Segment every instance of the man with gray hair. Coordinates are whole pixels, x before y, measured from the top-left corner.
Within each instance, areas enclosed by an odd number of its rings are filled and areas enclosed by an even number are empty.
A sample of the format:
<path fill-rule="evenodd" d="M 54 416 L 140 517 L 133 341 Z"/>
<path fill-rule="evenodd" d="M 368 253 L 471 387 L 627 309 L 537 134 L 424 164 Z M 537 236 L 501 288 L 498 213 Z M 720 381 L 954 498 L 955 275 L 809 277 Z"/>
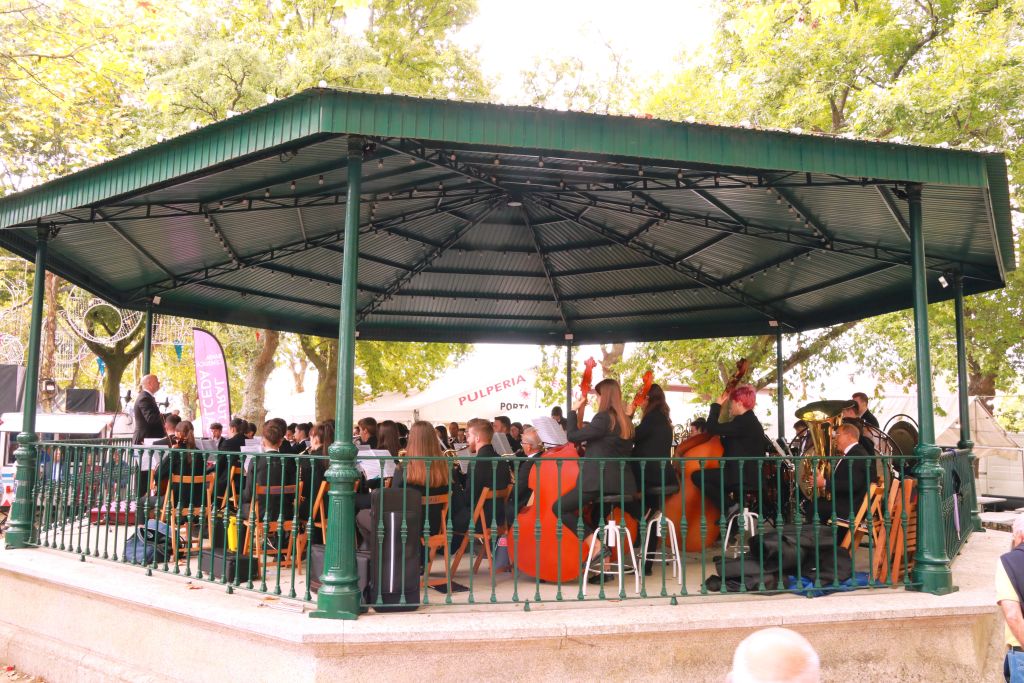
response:
<path fill-rule="evenodd" d="M 1012 528 L 1011 550 L 1000 557 L 996 564 L 995 575 L 996 598 L 1005 618 L 1004 638 L 1007 648 L 1004 663 L 1004 677 L 1007 682 L 1016 683 L 1024 683 L 1024 649 L 1020 646 L 1024 640 L 1024 617 L 1021 610 L 1022 594 L 1024 587 L 1024 522 L 1024 515 L 1019 515 L 1014 521 Z"/>
<path fill-rule="evenodd" d="M 532 490 L 529 486 L 529 477 L 533 464 L 533 458 L 544 451 L 543 441 L 535 428 L 531 427 L 523 432 L 520 449 L 515 454 L 516 458 L 511 465 L 515 468 L 514 479 L 514 490 L 508 501 L 508 507 L 506 520 L 511 524 L 520 510 L 527 505 L 532 494 Z"/>
<path fill-rule="evenodd" d="M 817 683 L 820 679 L 820 660 L 813 647 L 802 635 L 786 628 L 773 627 L 760 630 L 750 635 L 741 642 L 734 653 L 732 670 L 725 679 L 731 683 Z"/>

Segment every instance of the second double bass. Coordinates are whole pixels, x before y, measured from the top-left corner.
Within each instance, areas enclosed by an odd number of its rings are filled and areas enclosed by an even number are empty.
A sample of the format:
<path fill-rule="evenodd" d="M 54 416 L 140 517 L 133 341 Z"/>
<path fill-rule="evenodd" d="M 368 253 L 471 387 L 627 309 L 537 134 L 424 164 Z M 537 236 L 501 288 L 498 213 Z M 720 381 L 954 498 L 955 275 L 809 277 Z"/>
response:
<path fill-rule="evenodd" d="M 664 515 L 679 527 L 685 513 L 687 528 L 685 546 L 687 551 L 696 552 L 713 543 L 720 533 L 719 524 L 720 510 L 712 501 L 703 496 L 701 488 L 693 482 L 692 475 L 700 471 L 702 462 L 705 471 L 720 468 L 719 460 L 724 453 L 724 447 L 720 437 L 706 433 L 694 435 L 683 441 L 676 448 L 675 457 L 681 459 L 681 491 L 665 500 Z M 749 362 L 744 358 L 736 362 L 736 369 L 726 386 L 725 391 L 731 391 L 737 387 L 749 370 Z M 685 499 L 685 511 L 682 505 Z"/>

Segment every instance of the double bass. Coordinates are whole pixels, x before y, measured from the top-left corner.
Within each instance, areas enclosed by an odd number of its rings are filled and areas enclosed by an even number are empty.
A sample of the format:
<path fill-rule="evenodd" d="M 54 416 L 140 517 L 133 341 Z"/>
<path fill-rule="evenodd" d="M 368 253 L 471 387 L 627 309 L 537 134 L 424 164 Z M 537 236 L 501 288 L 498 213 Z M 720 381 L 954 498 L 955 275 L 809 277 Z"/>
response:
<path fill-rule="evenodd" d="M 719 468 L 720 464 L 717 460 L 724 454 L 724 448 L 719 436 L 705 433 L 691 436 L 677 446 L 674 456 L 682 460 L 681 491 L 666 499 L 663 514 L 675 524 L 678 530 L 684 514 L 687 524 L 686 537 L 683 541 L 687 551 L 696 552 L 713 543 L 720 533 L 719 524 L 720 510 L 708 499 L 701 505 L 702 490 L 691 479 L 692 473 L 700 471 L 700 464 L 703 458 L 705 470 Z M 736 364 L 736 370 L 725 387 L 725 391 L 731 391 L 737 387 L 749 370 L 749 361 L 742 357 Z M 702 507 L 705 521 L 705 529 L 703 535 L 701 528 Z M 685 511 L 682 503 L 685 498 Z"/>
<path fill-rule="evenodd" d="M 507 533 L 509 557 L 520 574 L 551 582 L 568 582 L 579 578 L 582 559 L 586 557 L 584 546 L 573 530 L 563 528 L 560 540 L 558 536 L 559 521 L 553 509 L 558 499 L 576 488 L 579 472 L 579 455 L 573 443 L 567 443 L 536 456 L 527 481 L 533 495 L 530 503 L 516 516 L 516 523 Z M 579 391 L 585 396 L 589 393 L 595 361 L 592 357 L 586 361 Z M 578 427 L 582 426 L 583 409 L 577 415 Z"/>

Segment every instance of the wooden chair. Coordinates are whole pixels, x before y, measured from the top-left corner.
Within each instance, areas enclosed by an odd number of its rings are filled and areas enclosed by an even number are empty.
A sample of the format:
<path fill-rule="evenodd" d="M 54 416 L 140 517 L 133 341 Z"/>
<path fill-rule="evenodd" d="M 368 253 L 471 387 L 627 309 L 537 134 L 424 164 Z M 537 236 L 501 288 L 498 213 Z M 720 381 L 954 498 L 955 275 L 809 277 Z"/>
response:
<path fill-rule="evenodd" d="M 327 497 L 330 487 L 328 481 L 322 481 L 313 503 L 312 514 L 312 526 L 321 531 L 321 537 L 326 539 L 327 531 L 327 520 L 326 509 Z"/>
<path fill-rule="evenodd" d="M 174 562 L 180 562 L 183 558 L 179 557 L 179 550 L 176 538 L 185 538 L 189 550 L 199 551 L 205 543 L 210 544 L 212 537 L 213 501 L 214 496 L 215 474 L 211 473 L 202 475 L 187 475 L 171 474 L 167 486 L 167 493 L 161 515 L 161 521 L 168 524 L 172 541 Z M 195 486 L 202 486 L 202 499 L 198 506 L 193 499 L 190 505 L 179 509 L 176 503 L 175 494 L 183 487 L 189 487 L 194 494 Z M 193 537 L 188 529 L 193 521 L 201 520 L 205 517 L 207 522 L 208 534 L 204 540 L 201 533 Z M 186 534 L 181 534 L 181 527 L 186 527 Z M 170 515 L 170 522 L 166 519 Z"/>
<path fill-rule="evenodd" d="M 895 583 L 903 578 L 904 548 L 906 544 L 907 562 L 912 568 L 913 562 L 913 554 L 916 549 L 917 522 L 916 515 L 916 480 L 908 478 L 904 480 L 893 479 L 884 504 L 872 516 L 873 557 L 871 563 L 872 578 L 879 582 L 885 582 L 890 579 Z M 902 514 L 905 507 L 907 511 L 907 527 L 905 533 L 902 523 Z M 889 529 L 886 529 L 886 515 L 889 521 Z"/>
<path fill-rule="evenodd" d="M 229 486 L 225 488 L 217 504 L 217 510 L 223 510 L 229 500 L 231 501 L 233 508 L 237 510 L 239 505 L 239 497 L 237 487 L 237 483 L 241 478 L 242 468 L 239 466 L 232 466 L 229 470 Z"/>
<path fill-rule="evenodd" d="M 890 577 L 894 583 L 903 580 L 904 571 L 909 571 L 913 568 L 917 537 L 917 519 L 916 508 L 917 504 L 916 485 L 917 479 L 905 479 L 903 487 L 903 495 L 897 497 L 891 516 L 892 522 L 892 529 L 888 551 L 890 566 Z M 905 531 L 902 522 L 902 515 L 905 508 L 907 518 Z"/>
<path fill-rule="evenodd" d="M 256 484 L 253 500 L 254 517 L 250 525 L 249 519 L 245 521 L 246 527 L 255 526 L 255 534 L 251 528 L 247 528 L 245 543 L 243 551 L 247 556 L 250 552 L 250 542 L 254 539 L 257 554 L 264 556 L 264 565 L 279 564 L 283 567 L 290 567 L 295 560 L 298 573 L 302 574 L 302 552 L 293 552 L 294 547 L 305 544 L 305 540 L 297 537 L 305 535 L 297 533 L 294 518 L 282 520 L 270 519 L 264 520 L 259 504 L 269 496 L 288 496 L 292 498 L 295 505 L 299 505 L 302 498 L 302 481 L 297 484 L 268 486 Z M 276 547 L 270 547 L 264 542 L 272 537 L 278 540 L 287 539 L 285 543 L 278 543 Z"/>
<path fill-rule="evenodd" d="M 482 545 L 484 551 L 476 555 L 472 573 L 477 573 L 483 558 L 487 557 L 492 577 L 494 572 L 494 562 L 492 553 L 491 530 L 487 522 L 484 506 L 489 501 L 495 501 L 492 506 L 492 514 L 497 514 L 498 505 L 505 506 L 514 486 L 511 484 L 504 489 L 494 492 L 488 487 L 484 487 L 478 499 L 467 531 L 458 550 L 456 551 L 450 574 L 455 575 L 468 546 L 471 533 L 478 543 Z M 508 530 L 507 523 L 497 526 L 496 533 L 498 538 L 504 535 Z M 477 524 L 481 528 L 481 532 L 476 532 Z"/>
<path fill-rule="evenodd" d="M 875 513 L 881 510 L 882 500 L 884 493 L 883 487 L 877 484 L 871 484 L 869 491 L 865 495 L 852 522 L 840 519 L 835 521 L 835 526 L 848 529 L 840 546 L 848 550 L 853 550 L 859 547 L 863 539 L 871 530 L 869 526 L 870 520 L 875 519 Z"/>
<path fill-rule="evenodd" d="M 447 585 L 447 573 L 450 569 L 450 554 L 447 536 L 447 521 L 450 503 L 450 494 L 446 493 L 426 497 L 422 499 L 424 524 L 426 525 L 429 511 L 431 506 L 440 506 L 441 510 L 439 527 L 428 537 L 424 543 L 427 555 L 424 565 L 423 585 Z M 438 549 L 442 549 L 446 573 L 446 578 L 431 583 L 429 577 L 433 561 Z"/>

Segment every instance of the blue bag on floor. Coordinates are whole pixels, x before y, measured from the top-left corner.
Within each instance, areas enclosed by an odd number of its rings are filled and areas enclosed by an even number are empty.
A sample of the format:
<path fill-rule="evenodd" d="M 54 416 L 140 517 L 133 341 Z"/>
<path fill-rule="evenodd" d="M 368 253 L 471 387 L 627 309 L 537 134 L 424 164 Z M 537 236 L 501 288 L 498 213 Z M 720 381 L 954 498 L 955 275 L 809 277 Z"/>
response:
<path fill-rule="evenodd" d="M 815 588 L 813 580 L 806 577 L 787 576 L 785 582 L 786 588 L 795 593 L 807 597 L 818 597 L 838 592 L 844 592 L 868 586 L 868 576 L 866 572 L 856 572 L 851 578 L 841 582 L 836 586 L 829 584 Z"/>
<path fill-rule="evenodd" d="M 135 564 L 148 565 L 159 562 L 165 562 L 173 553 L 174 549 L 170 535 L 170 528 L 165 524 L 154 519 L 147 521 L 146 525 L 137 527 L 136 533 L 126 539 L 123 556 L 125 561 Z M 179 549 L 183 544 L 180 539 L 177 539 Z"/>

